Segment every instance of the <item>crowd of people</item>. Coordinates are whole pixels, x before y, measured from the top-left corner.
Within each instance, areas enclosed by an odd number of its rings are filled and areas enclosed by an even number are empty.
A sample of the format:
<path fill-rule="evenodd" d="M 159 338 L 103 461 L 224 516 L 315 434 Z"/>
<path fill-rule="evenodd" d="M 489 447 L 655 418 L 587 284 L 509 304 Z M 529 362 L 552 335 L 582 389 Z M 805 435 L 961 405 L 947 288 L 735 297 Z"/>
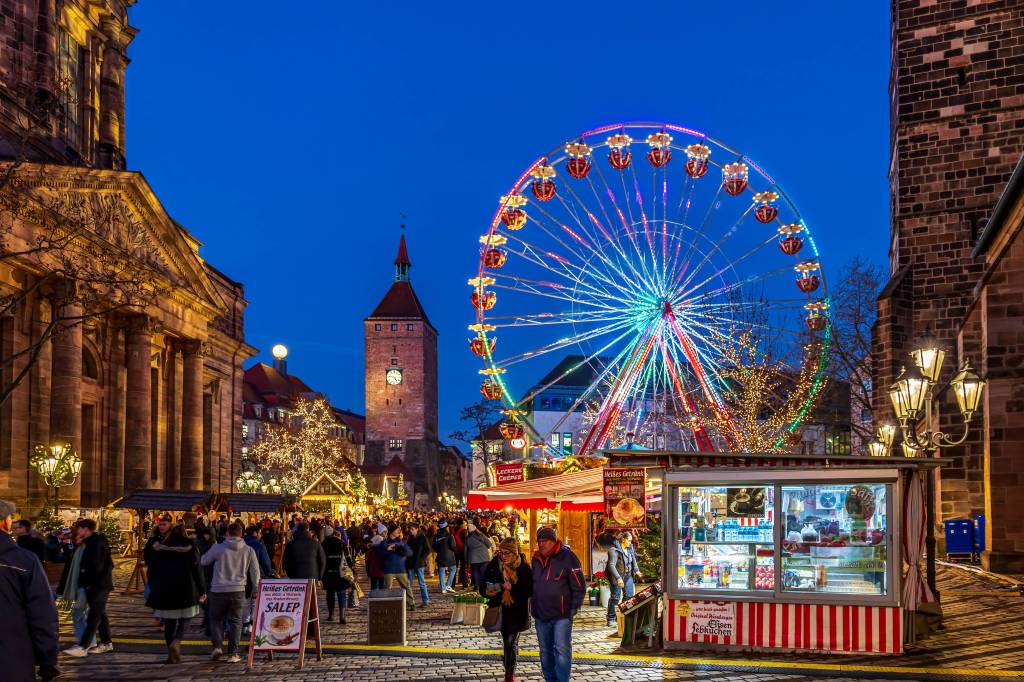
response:
<path fill-rule="evenodd" d="M 346 624 L 345 610 L 358 607 L 362 593 L 355 573 L 360 562 L 371 589 L 401 587 L 409 609 L 417 609 L 416 587 L 421 608 L 430 604 L 429 580 L 437 579 L 440 594 L 478 593 L 488 600 L 490 611 L 488 629 L 501 635 L 506 682 L 515 679 L 519 634 L 535 626 L 545 680 L 569 680 L 572 654 L 572 624 L 588 590 L 579 559 L 550 526 L 538 529 L 536 539 L 537 550 L 530 559 L 521 551 L 522 521 L 516 514 L 473 515 L 406 512 L 394 519 L 334 519 L 321 515 L 250 518 L 248 524 L 224 514 L 178 518 L 166 514 L 145 520 L 141 528 L 146 537 L 142 555 L 148 573 L 144 600 L 163 630 L 167 663 L 181 663 L 181 644 L 191 620 L 200 617 L 211 644 L 211 659 L 232 663 L 240 662 L 239 639 L 250 631 L 255 589 L 262 578 L 312 579 L 325 592 L 329 621 Z M 34 651 L 34 662 L 44 680 L 58 676 L 57 627 L 58 609 L 69 615 L 77 642 L 60 653 L 77 658 L 113 651 L 107 602 L 113 587 L 113 563 L 109 541 L 87 517 L 44 538 L 25 520 L 13 521 L 14 505 L 0 503 L 0 598 L 18 606 L 19 618 L 2 620 L 0 641 Z M 607 574 L 614 594 L 608 608 L 609 625 L 614 625 L 614 609 L 620 598 L 632 596 L 639 572 L 629 532 L 609 539 Z M 58 585 L 51 586 L 40 562 L 44 560 L 65 564 Z M 34 679 L 34 669 L 20 670 L 11 680 Z"/>

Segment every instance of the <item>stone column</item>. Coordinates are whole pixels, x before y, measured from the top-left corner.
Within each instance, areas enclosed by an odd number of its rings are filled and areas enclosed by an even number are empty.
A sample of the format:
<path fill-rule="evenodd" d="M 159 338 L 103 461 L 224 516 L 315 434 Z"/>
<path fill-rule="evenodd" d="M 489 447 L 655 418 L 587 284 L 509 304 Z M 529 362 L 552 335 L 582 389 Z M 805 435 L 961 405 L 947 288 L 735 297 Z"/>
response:
<path fill-rule="evenodd" d="M 125 492 L 124 477 L 126 384 L 125 367 L 126 348 L 125 335 L 120 329 L 115 329 L 111 343 L 108 363 L 109 389 L 107 483 L 105 498 L 112 499 L 123 496 Z"/>
<path fill-rule="evenodd" d="M 52 369 L 50 411 L 50 442 L 43 444 L 69 443 L 74 451 L 80 455 L 82 426 L 81 402 L 82 398 L 82 308 L 71 296 L 64 296 L 53 306 L 59 331 L 52 341 Z M 62 491 L 66 501 L 76 505 L 80 500 L 81 481 L 79 476 L 74 485 Z M 89 465 L 96 466 L 94 461 Z"/>
<path fill-rule="evenodd" d="M 125 447 L 124 480 L 126 492 L 150 487 L 151 479 L 151 362 L 153 326 L 152 321 L 143 315 L 131 320 L 127 330 L 126 357 L 127 378 L 125 415 Z"/>
<path fill-rule="evenodd" d="M 184 490 L 203 490 L 204 455 L 203 448 L 203 371 L 206 348 L 205 344 L 199 341 L 189 341 L 181 345 L 184 359 L 183 368 L 182 412 L 181 431 L 182 436 L 180 486 Z"/>

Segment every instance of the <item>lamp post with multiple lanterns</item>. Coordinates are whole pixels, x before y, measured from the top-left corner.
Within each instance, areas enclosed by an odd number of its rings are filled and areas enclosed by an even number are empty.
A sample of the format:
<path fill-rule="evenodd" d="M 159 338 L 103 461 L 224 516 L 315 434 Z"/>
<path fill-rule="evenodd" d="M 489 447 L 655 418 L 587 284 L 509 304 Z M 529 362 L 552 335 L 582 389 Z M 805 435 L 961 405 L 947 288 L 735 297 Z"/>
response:
<path fill-rule="evenodd" d="M 911 366 L 901 369 L 900 375 L 889 389 L 889 395 L 899 427 L 885 420 L 877 428 L 877 439 L 868 444 L 869 453 L 874 456 L 889 456 L 898 431 L 902 437 L 899 443 L 903 455 L 907 457 L 925 456 L 932 457 L 941 449 L 954 447 L 964 443 L 969 434 L 971 422 L 980 404 L 985 383 L 966 360 L 946 386 L 938 386 L 946 353 L 933 335 L 928 331 L 910 354 Z M 963 424 L 963 433 L 958 438 L 933 428 L 933 404 L 935 396 L 947 388 L 952 390 L 958 406 Z M 934 505 L 934 477 L 929 474 L 926 478 L 926 533 L 928 584 L 936 595 L 935 564 Z"/>
<path fill-rule="evenodd" d="M 263 490 L 265 483 L 263 478 L 259 473 L 252 471 L 242 471 L 239 475 L 235 482 L 235 486 L 240 492 L 247 493 L 257 493 Z"/>
<path fill-rule="evenodd" d="M 35 453 L 29 463 L 36 468 L 48 487 L 53 488 L 53 499 L 54 511 L 58 511 L 60 496 L 58 488 L 75 484 L 82 467 L 82 461 L 69 443 L 55 444 L 48 447 L 40 445 L 35 448 Z"/>

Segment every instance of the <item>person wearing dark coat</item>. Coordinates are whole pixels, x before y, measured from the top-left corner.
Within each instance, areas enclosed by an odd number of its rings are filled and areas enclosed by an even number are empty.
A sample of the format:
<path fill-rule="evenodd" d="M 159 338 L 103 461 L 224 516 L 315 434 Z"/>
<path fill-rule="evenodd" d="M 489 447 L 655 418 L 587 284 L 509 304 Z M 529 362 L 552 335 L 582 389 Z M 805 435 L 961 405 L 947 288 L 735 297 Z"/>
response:
<path fill-rule="evenodd" d="M 410 585 L 415 578 L 418 582 L 423 607 L 428 606 L 430 601 L 426 581 L 425 572 L 430 549 L 425 535 L 422 528 L 415 523 L 410 523 L 409 528 L 410 536 L 408 542 L 411 554 L 406 558 L 406 568 L 408 580 Z"/>
<path fill-rule="evenodd" d="M 46 681 L 61 674 L 57 665 L 58 647 L 58 617 L 47 578 L 42 566 L 35 554 L 18 546 L 16 542 L 9 534 L 12 530 L 15 505 L 0 499 L 0 614 L 0 655 L 3 659 L 3 680 L 11 682 L 35 682 L 37 665 L 42 678 Z"/>
<path fill-rule="evenodd" d="M 464 526 L 464 519 L 457 519 L 452 534 L 456 546 L 455 550 L 457 563 L 456 571 L 460 586 L 464 589 L 468 587 L 468 565 L 466 561 L 465 546 L 465 542 L 468 535 L 468 531 Z"/>
<path fill-rule="evenodd" d="M 214 529 L 199 517 L 195 523 L 195 528 L 194 541 L 200 558 L 208 552 L 217 542 Z M 208 599 L 203 606 L 203 628 L 208 637 L 211 633 L 209 620 L 210 608 L 210 603 Z M 213 564 L 202 566 L 204 583 L 207 587 L 212 584 Z"/>
<path fill-rule="evenodd" d="M 367 575 L 370 581 L 370 590 L 384 589 L 384 576 L 383 561 L 376 548 L 384 539 L 378 535 L 374 535 L 368 542 L 365 555 L 365 567 Z"/>
<path fill-rule="evenodd" d="M 351 562 L 346 547 L 337 530 L 323 540 L 322 545 L 326 558 L 325 570 L 322 581 L 326 595 L 328 610 L 328 621 L 333 621 L 336 597 L 340 613 L 338 622 L 345 625 L 346 621 L 344 610 L 346 603 L 345 592 L 351 588 L 352 584 L 348 578 L 343 576 L 350 574 Z"/>
<path fill-rule="evenodd" d="M 446 521 L 440 521 L 433 543 L 433 548 L 436 555 L 436 561 L 440 586 L 442 594 L 452 592 L 456 574 L 456 543 L 450 532 Z"/>
<path fill-rule="evenodd" d="M 14 532 L 18 546 L 32 552 L 39 558 L 40 562 L 46 561 L 46 545 L 45 540 L 32 532 L 33 524 L 28 519 L 20 519 L 14 522 Z"/>
<path fill-rule="evenodd" d="M 320 543 L 311 536 L 306 524 L 297 524 L 292 533 L 292 540 L 286 544 L 283 559 L 283 567 L 289 579 L 307 579 L 322 580 L 326 565 L 326 555 Z"/>
<path fill-rule="evenodd" d="M 503 662 L 505 674 L 505 682 L 514 682 L 514 678 L 517 660 L 519 634 L 530 628 L 529 601 L 533 594 L 533 578 L 532 569 L 525 556 L 519 553 L 515 542 L 510 538 L 499 543 L 497 556 L 487 564 L 482 576 L 481 594 L 489 599 L 488 607 L 501 607 L 501 632 L 503 647 Z"/>
<path fill-rule="evenodd" d="M 247 527 L 245 535 L 243 539 L 246 544 L 253 549 L 257 557 L 260 573 L 262 578 L 267 578 L 272 577 L 273 569 L 271 562 L 270 556 L 265 545 L 260 541 L 259 534 L 259 528 L 255 525 L 251 525 Z"/>
<path fill-rule="evenodd" d="M 405 591 L 407 596 L 407 608 L 415 609 L 414 598 L 406 571 L 406 559 L 412 554 L 409 546 L 402 538 L 402 530 L 400 526 L 393 524 L 388 529 L 388 537 L 375 548 L 383 563 L 384 579 L 384 588 L 391 588 L 396 580 Z"/>
<path fill-rule="evenodd" d="M 535 619 L 542 672 L 545 679 L 560 682 L 568 682 L 571 676 L 572 654 L 572 630 L 573 620 L 582 605 L 586 589 L 579 560 L 569 547 L 558 540 L 555 528 L 541 527 L 536 534 L 538 550 L 532 557 L 533 585 L 534 594 L 531 603 L 532 614 Z"/>
<path fill-rule="evenodd" d="M 85 547 L 82 558 L 78 582 L 79 587 L 84 588 L 88 607 L 87 623 L 78 644 L 64 650 L 63 653 L 76 657 L 106 653 L 113 650 L 109 620 L 106 611 L 107 601 L 113 588 L 113 563 L 108 539 L 101 533 L 97 533 L 95 520 L 87 518 L 78 521 L 78 533 Z M 97 645 L 87 649 L 89 643 L 98 635 L 99 639 Z"/>
<path fill-rule="evenodd" d="M 165 641 L 168 651 L 166 663 L 181 663 L 181 644 L 188 622 L 200 612 L 200 604 L 206 601 L 206 586 L 200 565 L 198 552 L 193 541 L 185 535 L 184 527 L 180 524 L 171 526 L 168 521 L 162 520 L 157 524 L 160 531 L 147 544 L 144 554 L 148 575 L 149 594 L 145 604 L 153 609 L 156 617 L 163 619 Z"/>

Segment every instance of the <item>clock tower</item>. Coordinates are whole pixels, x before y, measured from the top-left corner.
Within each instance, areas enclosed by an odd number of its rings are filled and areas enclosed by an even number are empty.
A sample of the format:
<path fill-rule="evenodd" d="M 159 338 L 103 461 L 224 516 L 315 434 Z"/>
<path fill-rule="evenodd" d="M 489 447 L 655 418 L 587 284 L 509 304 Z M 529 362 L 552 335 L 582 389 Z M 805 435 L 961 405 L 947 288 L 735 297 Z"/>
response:
<path fill-rule="evenodd" d="M 395 276 L 386 294 L 364 323 L 366 420 L 366 464 L 385 465 L 397 455 L 413 474 L 414 494 L 423 493 L 432 501 L 439 494 L 438 481 L 440 443 L 438 435 L 437 332 L 430 322 L 410 282 L 410 263 L 403 228 L 394 264 Z"/>

